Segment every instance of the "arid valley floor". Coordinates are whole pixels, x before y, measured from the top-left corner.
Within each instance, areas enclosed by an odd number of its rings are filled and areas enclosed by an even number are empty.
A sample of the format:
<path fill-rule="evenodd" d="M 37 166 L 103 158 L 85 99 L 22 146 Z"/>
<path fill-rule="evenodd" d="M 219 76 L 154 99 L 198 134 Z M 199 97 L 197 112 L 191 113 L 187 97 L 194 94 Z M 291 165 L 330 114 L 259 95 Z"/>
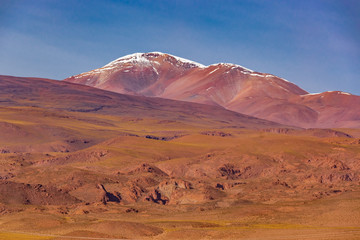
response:
<path fill-rule="evenodd" d="M 156 98 L 124 95 L 80 85 L 52 80 L 0 76 L 0 239 L 350 239 L 360 239 L 360 130 L 347 128 L 337 129 L 305 129 L 292 127 L 226 110 L 221 107 Z"/>

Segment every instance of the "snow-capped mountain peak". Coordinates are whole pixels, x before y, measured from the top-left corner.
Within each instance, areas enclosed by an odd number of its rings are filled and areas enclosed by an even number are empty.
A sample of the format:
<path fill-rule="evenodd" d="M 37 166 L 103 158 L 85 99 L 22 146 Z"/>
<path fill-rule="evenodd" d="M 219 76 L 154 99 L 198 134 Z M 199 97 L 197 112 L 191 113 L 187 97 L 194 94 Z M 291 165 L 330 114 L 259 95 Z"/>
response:
<path fill-rule="evenodd" d="M 359 98 L 348 93 L 337 91 L 318 94 L 311 94 L 292 83 L 275 75 L 251 70 L 239 65 L 228 63 L 219 63 L 206 66 L 196 62 L 161 52 L 149 52 L 147 53 L 135 53 L 121 57 L 107 64 L 103 67 L 65 79 L 65 81 L 87 85 L 119 93 L 163 98 L 222 106 L 226 109 L 285 124 L 305 127 L 342 126 L 352 126 L 359 123 L 353 121 L 353 115 L 358 120 L 358 111 L 352 112 L 344 123 L 341 108 L 345 106 L 360 106 Z M 338 113 L 332 110 L 321 114 L 325 102 L 341 107 Z"/>
<path fill-rule="evenodd" d="M 153 60 L 160 57 L 160 58 L 164 58 L 166 60 L 175 60 L 174 62 L 178 65 L 185 65 L 185 64 L 191 67 L 206 68 L 206 66 L 196 62 L 183 58 L 172 55 L 166 53 L 158 52 L 151 52 L 147 53 L 136 53 L 124 56 L 117 59 L 109 63 L 102 68 L 107 68 L 127 63 L 134 64 L 151 65 L 151 62 L 155 62 L 155 64 L 159 62 L 153 61 L 151 60 Z"/>

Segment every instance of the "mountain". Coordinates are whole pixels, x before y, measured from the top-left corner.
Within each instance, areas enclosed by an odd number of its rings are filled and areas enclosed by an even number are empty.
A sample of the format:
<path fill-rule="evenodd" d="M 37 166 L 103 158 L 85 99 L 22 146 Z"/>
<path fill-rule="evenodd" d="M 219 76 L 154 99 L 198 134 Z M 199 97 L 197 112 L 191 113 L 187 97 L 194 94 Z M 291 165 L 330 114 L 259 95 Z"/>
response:
<path fill-rule="evenodd" d="M 275 75 L 256 72 L 236 64 L 220 63 L 207 66 L 185 59 L 159 52 L 137 53 L 125 56 L 113 61 L 101 68 L 67 78 L 63 81 L 81 84 L 120 93 L 156 97 L 221 106 L 230 110 L 283 124 L 309 128 L 337 128 L 341 127 L 360 128 L 360 97 L 342 92 L 328 92 L 317 94 L 311 94 L 292 83 Z"/>

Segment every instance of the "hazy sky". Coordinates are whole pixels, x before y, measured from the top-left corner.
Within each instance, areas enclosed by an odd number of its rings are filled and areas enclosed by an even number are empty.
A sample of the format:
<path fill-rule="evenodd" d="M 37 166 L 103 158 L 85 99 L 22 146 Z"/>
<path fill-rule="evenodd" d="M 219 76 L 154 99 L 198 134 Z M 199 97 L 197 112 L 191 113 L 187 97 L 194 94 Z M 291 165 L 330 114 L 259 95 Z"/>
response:
<path fill-rule="evenodd" d="M 0 0 L 0 74 L 5 75 L 46 77 L 56 79 L 61 79 L 100 67 L 121 56 L 136 52 L 160 51 L 190 59 L 206 65 L 221 62 L 235 63 L 257 71 L 269 73 L 285 78 L 310 92 L 319 92 L 331 90 L 340 90 L 360 95 L 360 0 L 233 0 L 152 0 L 146 1 L 76 0 Z"/>

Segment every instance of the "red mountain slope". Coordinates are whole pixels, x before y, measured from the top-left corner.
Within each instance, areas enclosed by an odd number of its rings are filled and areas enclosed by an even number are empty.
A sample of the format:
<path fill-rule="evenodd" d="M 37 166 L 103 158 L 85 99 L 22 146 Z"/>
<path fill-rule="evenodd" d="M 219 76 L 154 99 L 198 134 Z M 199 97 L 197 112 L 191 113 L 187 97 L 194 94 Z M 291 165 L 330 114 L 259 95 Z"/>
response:
<path fill-rule="evenodd" d="M 360 127 L 360 97 L 340 92 L 317 94 L 310 94 L 294 84 L 271 74 L 266 74 L 253 71 L 238 65 L 221 63 L 208 66 L 163 53 L 153 52 L 151 53 L 137 53 L 120 58 L 100 68 L 65 79 L 65 81 L 87 85 L 120 93 L 164 98 L 216 105 L 241 113 L 285 124 L 309 128 L 316 127 Z"/>

